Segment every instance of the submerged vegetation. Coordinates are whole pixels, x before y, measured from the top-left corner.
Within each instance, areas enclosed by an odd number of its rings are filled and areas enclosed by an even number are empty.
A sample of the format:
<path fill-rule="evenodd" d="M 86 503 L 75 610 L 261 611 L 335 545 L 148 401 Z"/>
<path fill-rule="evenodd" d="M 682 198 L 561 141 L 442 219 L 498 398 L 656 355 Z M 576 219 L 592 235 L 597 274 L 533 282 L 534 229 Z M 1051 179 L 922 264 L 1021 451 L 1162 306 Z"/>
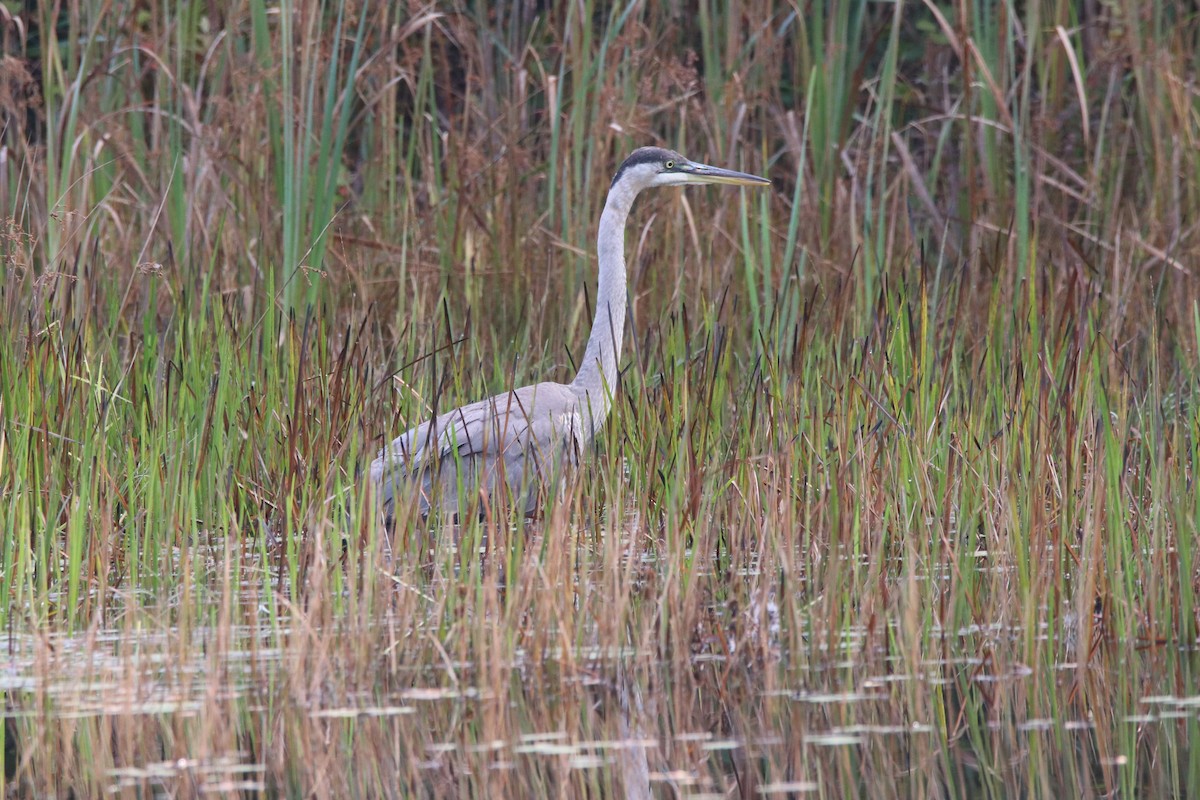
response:
<path fill-rule="evenodd" d="M 1178 796 L 1200 783 L 1197 576 L 1200 342 L 1200 17 L 1185 4 L 822 3 L 286 4 L 5 3 L 0 3 L 0 592 L 5 794 L 15 796 L 260 795 L 330 797 Z M 583 474 L 528 522 L 499 503 L 478 521 L 408 519 L 386 540 L 361 479 L 382 443 L 434 412 L 520 384 L 572 375 L 592 317 L 595 224 L 615 166 L 644 143 L 772 178 L 770 191 L 666 190 L 638 201 L 628 242 L 631 321 L 615 412 Z"/>

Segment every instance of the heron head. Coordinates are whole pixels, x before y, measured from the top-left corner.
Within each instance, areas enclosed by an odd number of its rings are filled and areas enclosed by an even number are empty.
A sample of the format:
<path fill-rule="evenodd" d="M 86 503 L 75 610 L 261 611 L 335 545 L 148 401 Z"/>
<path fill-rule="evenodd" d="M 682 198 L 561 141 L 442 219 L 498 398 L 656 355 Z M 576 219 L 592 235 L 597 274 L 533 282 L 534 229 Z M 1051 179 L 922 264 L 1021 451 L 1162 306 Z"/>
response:
<path fill-rule="evenodd" d="M 614 177 L 612 187 L 625 183 L 636 190 L 648 187 L 713 183 L 750 186 L 768 186 L 770 181 L 761 177 L 691 161 L 677 152 L 657 147 L 644 147 L 636 150 L 624 161 Z"/>

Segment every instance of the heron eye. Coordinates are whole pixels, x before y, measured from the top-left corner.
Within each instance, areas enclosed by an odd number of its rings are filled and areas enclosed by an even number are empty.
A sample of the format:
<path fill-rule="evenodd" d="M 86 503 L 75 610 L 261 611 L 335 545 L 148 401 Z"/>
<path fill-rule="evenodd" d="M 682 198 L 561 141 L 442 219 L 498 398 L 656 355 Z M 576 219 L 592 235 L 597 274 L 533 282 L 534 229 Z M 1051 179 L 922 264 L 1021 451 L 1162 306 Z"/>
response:
<path fill-rule="evenodd" d="M 666 169 L 673 169 L 676 163 L 672 160 L 668 160 L 665 164 Z"/>

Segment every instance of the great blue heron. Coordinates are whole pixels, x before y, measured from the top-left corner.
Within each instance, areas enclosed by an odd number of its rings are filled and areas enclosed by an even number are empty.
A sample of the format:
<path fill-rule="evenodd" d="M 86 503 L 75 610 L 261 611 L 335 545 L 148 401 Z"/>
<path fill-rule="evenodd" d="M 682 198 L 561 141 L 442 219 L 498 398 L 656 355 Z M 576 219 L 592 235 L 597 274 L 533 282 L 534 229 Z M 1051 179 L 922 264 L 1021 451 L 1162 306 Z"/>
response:
<path fill-rule="evenodd" d="M 540 487 L 562 467 L 574 463 L 608 416 L 616 383 L 626 313 L 627 283 L 624 247 L 626 221 L 635 198 L 643 189 L 660 186 L 714 183 L 753 186 L 770 185 L 764 178 L 693 162 L 678 153 L 657 147 L 644 147 L 634 151 L 616 171 L 600 220 L 597 242 L 599 263 L 598 291 L 594 321 L 578 373 L 570 385 L 542 381 L 446 412 L 409 430 L 383 449 L 371 466 L 370 477 L 378 487 L 385 515 L 391 518 L 398 497 L 420 487 L 419 503 L 422 514 L 434 508 L 458 514 L 482 493 L 509 492 L 529 515 L 537 509 Z"/>

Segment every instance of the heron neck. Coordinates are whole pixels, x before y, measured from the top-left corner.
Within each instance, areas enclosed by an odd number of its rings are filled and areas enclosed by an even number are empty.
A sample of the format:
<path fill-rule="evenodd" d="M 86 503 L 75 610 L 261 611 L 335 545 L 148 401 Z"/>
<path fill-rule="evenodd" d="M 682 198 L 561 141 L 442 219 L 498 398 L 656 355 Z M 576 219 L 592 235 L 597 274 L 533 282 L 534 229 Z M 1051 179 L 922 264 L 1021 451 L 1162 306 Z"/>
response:
<path fill-rule="evenodd" d="M 637 191 L 617 185 L 610 190 L 599 224 L 597 252 L 599 265 L 598 287 L 594 321 L 579 372 L 571 384 L 591 418 L 589 438 L 608 415 L 616 388 L 618 361 L 622 346 L 627 303 L 627 280 L 624 249 L 624 235 L 627 218 Z"/>

